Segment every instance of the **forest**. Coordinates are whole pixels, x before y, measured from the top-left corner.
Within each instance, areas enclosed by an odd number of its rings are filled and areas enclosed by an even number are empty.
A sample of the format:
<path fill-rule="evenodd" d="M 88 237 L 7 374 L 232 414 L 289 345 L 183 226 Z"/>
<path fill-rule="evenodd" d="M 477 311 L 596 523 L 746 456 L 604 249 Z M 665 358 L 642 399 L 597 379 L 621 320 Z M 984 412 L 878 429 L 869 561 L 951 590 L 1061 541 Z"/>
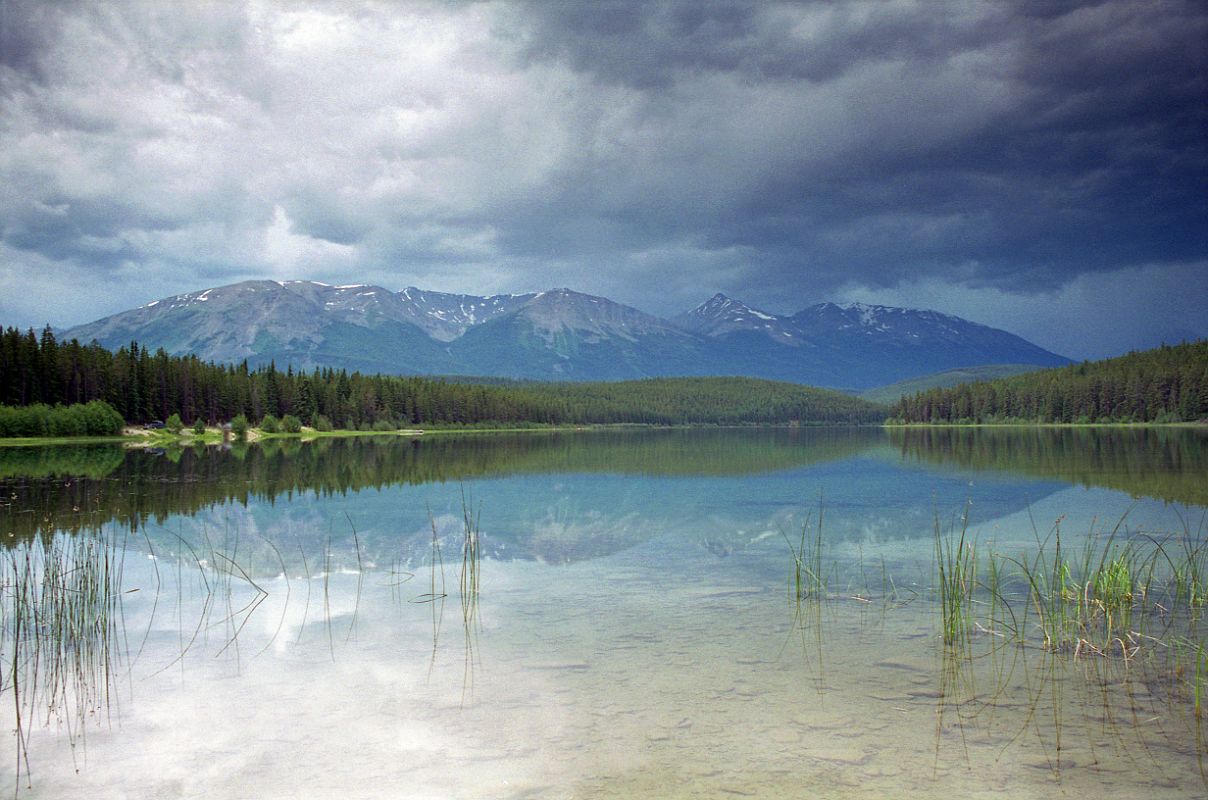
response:
<path fill-rule="evenodd" d="M 1172 345 L 1095 362 L 1088 362 L 989 381 L 963 384 L 948 388 L 938 388 L 903 397 L 892 407 L 890 422 L 911 423 L 1134 423 L 1192 422 L 1208 418 L 1208 340 Z"/>
<path fill-rule="evenodd" d="M 885 418 L 885 407 L 834 391 L 747 378 L 647 379 L 617 383 L 477 383 L 458 380 L 315 369 L 313 372 L 282 371 L 271 365 L 250 369 L 246 362 L 230 366 L 201 361 L 196 356 L 174 356 L 133 343 L 114 352 L 95 343 L 58 342 L 48 326 L 39 337 L 32 329 L 23 332 L 10 326 L 0 335 L 0 407 L 69 406 L 99 401 L 109 404 L 125 422 L 135 424 L 167 419 L 176 413 L 186 425 L 202 419 L 208 425 L 236 419 L 240 414 L 253 422 L 290 415 L 317 429 L 390 430 L 408 426 L 618 424 L 877 424 Z M 48 422 L 41 434 L 26 431 L 7 435 L 52 435 Z"/>

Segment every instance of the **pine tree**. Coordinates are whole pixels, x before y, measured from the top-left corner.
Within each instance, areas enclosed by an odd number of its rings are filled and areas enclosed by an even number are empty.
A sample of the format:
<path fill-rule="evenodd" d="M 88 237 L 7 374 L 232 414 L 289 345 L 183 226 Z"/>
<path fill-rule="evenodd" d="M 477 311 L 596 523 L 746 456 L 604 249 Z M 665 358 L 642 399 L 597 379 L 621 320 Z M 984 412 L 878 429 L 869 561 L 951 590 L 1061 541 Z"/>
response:
<path fill-rule="evenodd" d="M 48 323 L 42 332 L 40 344 L 40 362 L 39 377 L 41 401 L 50 404 L 61 402 L 62 396 L 62 380 L 59 371 L 59 348 L 51 328 Z"/>

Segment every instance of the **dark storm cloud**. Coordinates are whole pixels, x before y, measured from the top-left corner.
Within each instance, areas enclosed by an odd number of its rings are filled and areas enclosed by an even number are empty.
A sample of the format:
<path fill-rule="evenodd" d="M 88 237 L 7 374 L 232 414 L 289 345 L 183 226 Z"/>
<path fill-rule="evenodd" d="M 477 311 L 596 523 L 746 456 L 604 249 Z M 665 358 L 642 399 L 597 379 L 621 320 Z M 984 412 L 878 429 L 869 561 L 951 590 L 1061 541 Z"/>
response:
<path fill-rule="evenodd" d="M 735 72 L 755 80 L 790 79 L 824 83 L 864 62 L 903 59 L 918 63 L 941 60 L 952 54 L 994 41 L 994 32 L 963 17 L 961 6 L 950 6 L 947 13 L 930 13 L 918 7 L 817 2 L 773 4 L 677 2 L 644 4 L 620 3 L 565 4 L 534 3 L 530 5 L 536 25 L 530 52 L 534 57 L 567 58 L 579 70 L 592 72 L 604 79 L 642 88 L 669 88 L 681 74 L 704 71 Z"/>
<path fill-rule="evenodd" d="M 640 234 L 664 210 L 668 229 L 697 230 L 708 247 L 744 246 L 757 249 L 787 279 L 805 265 L 809 280 L 853 274 L 872 285 L 893 285 L 904 277 L 976 263 L 965 279 L 1020 289 L 1056 286 L 1085 271 L 1111 269 L 1155 258 L 1178 261 L 1206 255 L 1208 96 L 1204 67 L 1208 22 L 1204 7 L 1194 3 L 1120 3 L 951 4 L 840 6 L 829 3 L 784 6 L 651 4 L 635 14 L 627 4 L 572 6 L 536 4 L 540 25 L 530 52 L 537 58 L 564 58 L 586 73 L 645 92 L 673 107 L 684 84 L 723 74 L 767 90 L 788 86 L 788 98 L 805 103 L 828 96 L 828 87 L 866 70 L 886 73 L 860 87 L 879 93 L 874 98 L 844 95 L 859 117 L 825 158 L 809 158 L 807 140 L 796 153 L 768 154 L 781 168 L 744 186 L 717 185 L 722 201 L 704 191 L 694 199 L 652 196 L 648 207 L 630 206 Z M 698 142 L 718 138 L 716 152 L 728 155 L 743 146 L 715 130 L 699 130 Z M 959 96 L 969 86 L 982 87 L 986 97 Z M 704 159 L 696 166 L 707 171 L 721 167 Z"/>
<path fill-rule="evenodd" d="M 1208 7 L 1196 2 L 794 3 L 309 3 L 181 4 L 24 3 L 0 3 L 0 317 L 75 322 L 174 292 L 245 277 L 310 278 L 480 292 L 571 286 L 671 314 L 720 289 L 785 312 L 830 296 L 916 300 L 923 288 L 969 306 L 1041 295 L 1059 300 L 1096 278 L 1126 294 L 1125 278 L 1160 274 L 1207 290 L 1208 87 L 1205 78 Z M 113 290 L 75 298 L 59 288 L 90 280 Z M 1208 319 L 1193 312 L 1190 326 L 1208 332 Z"/>
<path fill-rule="evenodd" d="M 30 79 L 42 81 L 44 77 L 38 57 L 50 50 L 50 45 L 59 35 L 58 22 L 60 17 L 50 5 L 24 2 L 9 2 L 0 3 L 0 65 Z"/>

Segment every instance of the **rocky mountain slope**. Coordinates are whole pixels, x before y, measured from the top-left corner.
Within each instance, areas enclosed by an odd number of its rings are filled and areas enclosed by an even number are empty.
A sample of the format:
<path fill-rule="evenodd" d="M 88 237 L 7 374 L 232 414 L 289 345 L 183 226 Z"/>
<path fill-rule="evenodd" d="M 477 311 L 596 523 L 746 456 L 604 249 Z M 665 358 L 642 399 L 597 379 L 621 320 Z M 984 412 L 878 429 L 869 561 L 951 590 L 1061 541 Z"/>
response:
<path fill-rule="evenodd" d="M 472 296 L 407 288 L 398 292 L 372 285 L 333 286 L 311 281 L 249 281 L 166 298 L 61 333 L 65 336 L 117 348 L 134 341 L 175 354 L 194 353 L 205 360 L 287 364 L 303 369 L 324 366 L 380 372 L 494 376 L 533 379 L 607 380 L 672 375 L 745 375 L 856 390 L 948 369 L 993 364 L 1062 365 L 1069 361 L 1007 332 L 936 312 L 856 304 L 821 303 L 791 315 L 770 314 L 720 294 L 670 321 L 603 298 L 564 289 L 517 295 Z"/>

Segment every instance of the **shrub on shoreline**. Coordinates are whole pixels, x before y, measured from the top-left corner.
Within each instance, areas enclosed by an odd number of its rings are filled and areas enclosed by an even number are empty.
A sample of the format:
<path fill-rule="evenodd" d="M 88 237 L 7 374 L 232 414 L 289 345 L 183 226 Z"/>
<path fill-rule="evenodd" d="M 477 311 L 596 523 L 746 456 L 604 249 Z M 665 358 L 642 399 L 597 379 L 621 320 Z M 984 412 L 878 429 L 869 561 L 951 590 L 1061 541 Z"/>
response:
<path fill-rule="evenodd" d="M 120 414 L 105 401 L 95 400 L 85 404 L 47 406 L 43 404 L 16 407 L 0 406 L 0 438 L 38 437 L 112 436 L 120 434 L 125 423 Z"/>

